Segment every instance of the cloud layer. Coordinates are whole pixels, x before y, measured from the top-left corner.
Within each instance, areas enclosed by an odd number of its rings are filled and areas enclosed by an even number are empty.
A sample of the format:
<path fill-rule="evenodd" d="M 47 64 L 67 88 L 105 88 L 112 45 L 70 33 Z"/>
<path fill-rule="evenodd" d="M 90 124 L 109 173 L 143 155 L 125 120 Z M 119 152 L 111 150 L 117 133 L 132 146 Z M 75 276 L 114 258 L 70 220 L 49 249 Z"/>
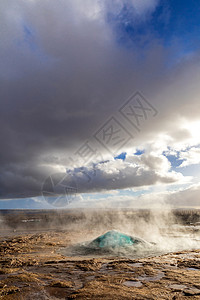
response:
<path fill-rule="evenodd" d="M 130 15 L 124 13 L 127 7 L 131 13 L 136 27 L 149 21 L 160 2 L 155 0 L 137 1 L 107 1 L 89 0 L 83 1 L 79 0 L 59 1 L 9 1 L 3 0 L 0 4 L 0 25 L 2 29 L 0 33 L 0 55 L 1 59 L 0 68 L 1 101 L 0 120 L 1 151 L 0 158 L 0 198 L 15 198 L 41 195 L 42 184 L 49 175 L 70 170 L 76 178 L 81 192 L 86 192 L 147 186 L 182 182 L 183 176 L 171 168 L 167 158 L 163 155 L 163 151 L 182 151 L 179 159 L 184 159 L 183 166 L 199 162 L 199 150 L 194 147 L 199 144 L 197 132 L 190 127 L 191 123 L 199 119 L 200 107 L 199 97 L 200 91 L 199 83 L 200 77 L 199 53 L 177 57 L 179 46 L 179 38 L 171 46 L 165 47 L 165 43 L 153 31 L 145 29 L 144 36 L 134 31 L 134 39 L 121 43 L 122 25 L 130 23 Z M 91 178 L 94 171 L 90 165 L 69 161 L 77 149 L 87 140 L 113 115 L 118 121 L 122 122 L 119 110 L 129 96 L 139 90 L 159 112 L 155 118 L 149 118 L 144 122 L 140 132 L 134 129 L 126 119 L 122 125 L 135 137 L 118 151 L 125 151 L 129 153 L 125 161 L 115 160 L 102 145 L 95 143 L 96 147 L 108 161 L 96 165 L 96 175 L 91 181 L 79 170 L 84 170 Z M 145 149 L 145 154 L 140 156 L 130 155 L 139 147 Z M 193 147 L 187 152 L 188 146 Z"/>
<path fill-rule="evenodd" d="M 166 157 L 162 156 L 158 157 L 153 155 L 142 154 L 141 156 L 137 157 L 133 156 L 129 156 L 123 161 L 119 159 L 117 160 L 112 160 L 104 162 L 94 165 L 88 167 L 76 168 L 72 170 L 68 170 L 67 175 L 63 181 L 63 184 L 70 185 L 66 183 L 72 178 L 76 181 L 78 192 L 81 193 L 103 191 L 119 189 L 123 189 L 139 187 L 144 187 L 159 184 L 182 183 L 183 179 L 182 174 L 173 171 L 169 171 L 170 167 L 171 167 Z"/>

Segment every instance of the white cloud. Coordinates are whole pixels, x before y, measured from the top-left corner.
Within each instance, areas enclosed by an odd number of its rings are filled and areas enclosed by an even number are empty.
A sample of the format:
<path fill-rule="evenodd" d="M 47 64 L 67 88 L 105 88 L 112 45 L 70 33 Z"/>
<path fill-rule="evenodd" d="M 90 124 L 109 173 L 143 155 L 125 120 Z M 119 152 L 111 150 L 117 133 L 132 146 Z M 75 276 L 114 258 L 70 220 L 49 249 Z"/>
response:
<path fill-rule="evenodd" d="M 118 194 L 107 195 L 106 198 L 104 193 L 99 194 L 97 199 L 94 193 L 89 194 L 80 201 L 78 202 L 72 202 L 69 207 L 79 207 L 102 208 L 115 208 L 126 207 L 134 209 L 139 208 L 149 209 L 156 208 L 162 209 L 181 208 L 188 208 L 193 207 L 200 208 L 200 184 L 197 184 L 174 191 L 170 191 L 150 192 L 144 193 L 137 196 L 132 195 L 125 189 L 123 194 L 118 193 Z"/>
<path fill-rule="evenodd" d="M 132 188 L 137 187 L 135 188 L 141 187 L 145 188 L 148 186 L 160 184 L 162 185 L 176 183 L 183 183 L 187 178 L 182 176 L 182 174 L 174 171 L 170 171 L 170 164 L 165 156 L 156 156 L 152 154 L 143 154 L 139 156 L 133 156 L 128 155 L 125 161 L 113 159 L 102 163 L 96 164 L 95 167 L 91 165 L 86 167 L 71 169 L 73 170 L 68 170 L 68 179 L 65 180 L 69 180 L 69 178 L 73 178 L 77 181 L 78 192 L 90 192 Z"/>
<path fill-rule="evenodd" d="M 200 162 L 200 148 L 193 147 L 188 150 L 187 150 L 181 152 L 179 157 L 184 160 L 179 167 L 185 167 L 190 165 L 199 164 Z"/>

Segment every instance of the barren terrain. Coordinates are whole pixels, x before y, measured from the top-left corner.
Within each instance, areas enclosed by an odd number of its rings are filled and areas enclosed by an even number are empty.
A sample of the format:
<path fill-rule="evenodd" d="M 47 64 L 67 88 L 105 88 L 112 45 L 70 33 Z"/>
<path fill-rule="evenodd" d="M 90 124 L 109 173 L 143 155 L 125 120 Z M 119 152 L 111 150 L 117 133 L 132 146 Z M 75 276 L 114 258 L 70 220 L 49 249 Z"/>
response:
<path fill-rule="evenodd" d="M 41 228 L 27 225 L 26 230 L 19 226 L 14 229 L 9 229 L 2 225 L 0 249 L 0 299 L 71 299 L 189 299 L 200 299 L 200 250 L 196 249 L 178 251 L 159 255 L 134 258 L 111 256 L 94 257 L 90 256 L 68 256 L 63 254 L 68 247 L 77 243 L 85 237 L 96 236 L 96 229 L 88 228 L 83 227 L 82 232 L 79 227 L 67 229 L 62 229 L 57 226 L 53 229 Z M 195 235 L 196 239 L 199 235 L 198 226 L 196 226 Z M 32 216 L 26 217 L 24 220 L 31 220 Z M 20 213 L 17 214 L 19 225 L 20 219 Z M 32 221 L 23 223 L 38 223 Z"/>

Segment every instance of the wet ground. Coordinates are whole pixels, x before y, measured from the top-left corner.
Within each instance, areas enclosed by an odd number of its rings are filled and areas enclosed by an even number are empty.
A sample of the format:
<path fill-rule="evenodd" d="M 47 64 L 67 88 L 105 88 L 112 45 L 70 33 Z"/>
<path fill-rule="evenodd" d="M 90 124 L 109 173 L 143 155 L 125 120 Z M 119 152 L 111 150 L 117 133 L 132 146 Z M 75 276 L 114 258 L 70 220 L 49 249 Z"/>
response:
<path fill-rule="evenodd" d="M 94 220 L 85 224 L 82 219 L 75 227 L 77 217 L 71 216 L 67 229 L 63 229 L 62 217 L 59 221 L 62 226 L 49 226 L 48 220 L 49 214 L 32 214 L 21 215 L 17 212 L 15 221 L 14 215 L 7 215 L 0 229 L 0 299 L 16 300 L 65 299 L 150 299 L 200 299 L 200 237 L 199 218 L 194 219 L 184 217 L 186 224 L 171 224 L 167 230 L 161 229 L 162 239 L 152 247 L 143 251 L 129 253 L 129 255 L 123 252 L 115 250 L 108 253 L 104 252 L 94 253 L 85 246 L 94 238 L 103 233 L 102 229 L 98 228 L 99 221 L 93 226 Z M 104 225 L 105 229 L 115 223 L 110 224 L 111 217 L 109 216 L 109 223 Z M 137 227 L 133 227 L 136 222 L 130 226 L 137 232 Z M 38 227 L 39 219 L 43 224 Z M 8 221 L 12 226 L 7 228 Z M 21 228 L 22 223 L 27 225 Z M 145 214 L 145 220 L 149 221 Z M 64 218 L 65 222 L 70 219 Z"/>
<path fill-rule="evenodd" d="M 128 259 L 124 257 L 80 257 L 76 256 L 68 257 L 59 253 L 79 238 L 80 232 L 73 232 L 73 240 L 71 231 L 49 231 L 31 234 L 24 233 L 6 238 L 1 237 L 0 258 L 0 299 L 87 299 L 189 299 L 200 299 L 200 250 L 187 251 L 183 251 L 151 257 L 132 259 Z"/>

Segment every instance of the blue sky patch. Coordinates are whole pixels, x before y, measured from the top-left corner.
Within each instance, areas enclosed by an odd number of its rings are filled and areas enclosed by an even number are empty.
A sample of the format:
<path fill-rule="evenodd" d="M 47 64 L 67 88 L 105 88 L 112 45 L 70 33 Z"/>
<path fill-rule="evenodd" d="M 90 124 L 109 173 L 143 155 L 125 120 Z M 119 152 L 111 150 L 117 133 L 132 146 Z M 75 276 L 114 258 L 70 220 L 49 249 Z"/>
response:
<path fill-rule="evenodd" d="M 152 14 L 148 13 L 141 17 L 138 17 L 133 5 L 130 1 L 125 1 L 120 11 L 109 10 L 106 16 L 106 20 L 113 30 L 117 43 L 120 45 L 130 49 L 140 48 L 142 50 L 148 49 L 148 46 L 151 45 L 153 40 L 160 41 L 165 48 L 173 47 L 174 48 L 172 60 L 176 59 L 177 61 L 185 55 L 190 54 L 200 47 L 200 26 L 199 22 L 200 18 L 200 6 L 198 1 L 173 1 L 171 0 L 167 1 L 161 0 Z"/>
<path fill-rule="evenodd" d="M 144 154 L 145 152 L 145 150 L 137 149 L 135 153 L 133 154 L 135 155 L 139 155 L 137 156 Z"/>
<path fill-rule="evenodd" d="M 115 159 L 120 159 L 124 161 L 126 158 L 127 153 L 126 152 L 122 152 L 122 153 L 115 157 L 114 159 L 117 160 Z"/>

